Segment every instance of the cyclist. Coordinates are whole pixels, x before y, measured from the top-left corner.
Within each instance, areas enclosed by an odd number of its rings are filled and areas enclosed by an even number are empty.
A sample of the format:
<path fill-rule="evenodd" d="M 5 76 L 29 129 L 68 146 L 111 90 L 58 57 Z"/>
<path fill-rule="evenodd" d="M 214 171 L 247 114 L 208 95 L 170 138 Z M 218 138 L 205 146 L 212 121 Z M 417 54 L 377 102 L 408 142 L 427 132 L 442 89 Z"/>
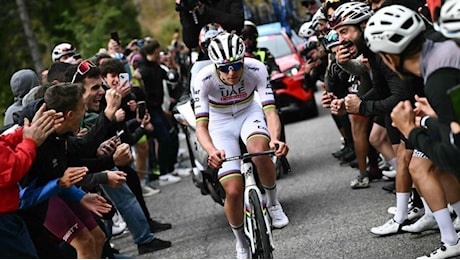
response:
<path fill-rule="evenodd" d="M 240 170 L 240 164 L 237 160 L 223 164 L 223 159 L 229 156 L 236 156 L 240 154 L 240 137 L 243 141 L 249 153 L 259 152 L 271 149 L 275 149 L 275 145 L 279 145 L 275 152 L 275 156 L 285 156 L 289 149 L 285 143 L 280 141 L 280 122 L 276 108 L 271 87 L 267 80 L 268 74 L 264 64 L 252 58 L 244 57 L 245 49 L 243 40 L 235 34 L 224 32 L 212 39 L 207 52 L 213 64 L 207 66 L 200 71 L 194 83 L 195 87 L 196 136 L 201 145 L 209 155 L 208 160 L 209 166 L 218 169 L 218 178 L 224 188 L 226 195 L 224 209 L 229 223 L 237 240 L 236 244 L 237 258 L 248 258 L 250 252 L 243 228 L 243 180 Z M 261 183 L 266 192 L 266 203 L 274 228 L 284 228 L 289 222 L 277 198 L 275 168 L 269 156 L 260 156 L 253 159 L 257 167 Z M 260 98 L 262 108 L 254 98 L 256 89 Z"/>

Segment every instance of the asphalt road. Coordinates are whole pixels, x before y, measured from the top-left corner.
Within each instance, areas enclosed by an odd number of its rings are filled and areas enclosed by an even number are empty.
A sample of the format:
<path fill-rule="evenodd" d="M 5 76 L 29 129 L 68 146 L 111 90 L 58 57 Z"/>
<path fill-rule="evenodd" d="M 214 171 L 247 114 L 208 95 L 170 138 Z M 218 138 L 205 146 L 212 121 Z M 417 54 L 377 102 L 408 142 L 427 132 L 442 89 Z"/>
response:
<path fill-rule="evenodd" d="M 384 181 L 372 182 L 370 189 L 352 190 L 349 186 L 350 181 L 358 174 L 357 170 L 346 166 L 340 166 L 338 161 L 330 155 L 340 147 L 339 134 L 331 117 L 325 109 L 321 108 L 319 117 L 286 125 L 287 142 L 290 147 L 288 158 L 292 168 L 292 174 L 283 176 L 278 182 L 279 197 L 286 213 L 290 219 L 290 224 L 282 230 L 274 230 L 275 249 L 274 258 L 302 259 L 311 258 L 357 258 L 361 259 L 382 258 L 415 258 L 431 251 L 439 244 L 440 238 L 438 231 L 431 231 L 419 235 L 405 234 L 383 237 L 376 236 L 369 232 L 371 227 L 383 224 L 392 216 L 387 213 L 387 207 L 395 205 L 395 196 L 383 190 Z M 235 244 L 234 237 L 226 220 L 223 207 L 217 204 L 208 196 L 203 196 L 192 183 L 191 177 L 185 177 L 180 183 L 160 187 L 161 193 L 145 199 L 154 218 L 164 222 L 171 222 L 174 228 L 155 234 L 159 238 L 172 241 L 172 247 L 149 254 L 139 255 L 130 234 L 126 233 L 112 239 L 113 244 L 124 254 L 136 258 L 173 258 L 177 259 L 220 258 L 235 258 Z M 318 101 L 320 93 L 315 93 Z"/>

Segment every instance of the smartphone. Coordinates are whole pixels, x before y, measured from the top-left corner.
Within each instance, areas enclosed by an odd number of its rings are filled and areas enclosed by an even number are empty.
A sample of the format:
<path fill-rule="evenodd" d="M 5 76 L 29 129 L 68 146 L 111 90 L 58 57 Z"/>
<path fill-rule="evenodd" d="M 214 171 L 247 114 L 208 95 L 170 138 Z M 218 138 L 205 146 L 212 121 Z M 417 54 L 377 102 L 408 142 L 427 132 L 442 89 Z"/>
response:
<path fill-rule="evenodd" d="M 454 112 L 456 119 L 457 122 L 460 123 L 460 84 L 458 85 L 457 85 L 448 90 L 447 93 L 450 99 Z"/>
<path fill-rule="evenodd" d="M 120 86 L 121 86 L 125 85 L 127 81 L 128 83 L 129 79 L 129 74 L 127 73 L 121 73 L 119 74 L 119 78 Z"/>
<path fill-rule="evenodd" d="M 111 39 L 115 40 L 118 44 L 120 44 L 120 40 L 117 32 L 115 31 L 116 32 L 111 32 L 110 35 L 111 35 Z"/>
<path fill-rule="evenodd" d="M 140 120 L 141 119 L 143 119 L 145 115 L 146 111 L 146 105 L 145 101 L 141 101 L 137 102 L 137 106 Z"/>
<path fill-rule="evenodd" d="M 144 39 L 140 39 L 142 40 L 138 40 L 137 39 L 136 44 L 138 47 L 142 47 L 144 45 L 145 41 Z"/>

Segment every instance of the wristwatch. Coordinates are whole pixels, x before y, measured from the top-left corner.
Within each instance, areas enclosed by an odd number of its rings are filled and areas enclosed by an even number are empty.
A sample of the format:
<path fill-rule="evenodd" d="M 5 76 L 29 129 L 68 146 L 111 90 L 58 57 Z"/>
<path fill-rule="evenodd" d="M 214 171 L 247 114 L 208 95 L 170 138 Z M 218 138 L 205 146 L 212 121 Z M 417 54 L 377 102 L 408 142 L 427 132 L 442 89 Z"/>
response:
<path fill-rule="evenodd" d="M 431 117 L 427 115 L 426 115 L 422 117 L 420 121 L 420 125 L 423 129 L 428 130 L 428 126 L 426 125 L 426 121 Z"/>

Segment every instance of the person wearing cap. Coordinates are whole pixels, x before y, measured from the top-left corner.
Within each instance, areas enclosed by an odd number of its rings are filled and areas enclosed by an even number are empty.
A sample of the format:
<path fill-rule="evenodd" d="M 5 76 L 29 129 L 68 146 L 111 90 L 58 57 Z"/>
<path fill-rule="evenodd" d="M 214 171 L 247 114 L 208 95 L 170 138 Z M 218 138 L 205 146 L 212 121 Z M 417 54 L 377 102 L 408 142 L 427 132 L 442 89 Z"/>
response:
<path fill-rule="evenodd" d="M 243 181 L 239 161 L 230 161 L 223 164 L 223 158 L 240 155 L 240 138 L 245 144 L 248 152 L 260 152 L 273 149 L 276 156 L 286 156 L 290 147 L 280 140 L 280 132 L 281 126 L 272 90 L 269 86 L 267 69 L 263 63 L 253 58 L 244 57 L 245 47 L 243 40 L 234 33 L 222 33 L 212 39 L 208 48 L 209 57 L 213 63 L 200 70 L 195 80 L 195 99 L 196 135 L 200 144 L 209 155 L 208 160 L 208 166 L 219 170 L 217 175 L 226 193 L 224 209 L 228 220 L 236 239 L 236 246 L 237 258 L 249 258 L 251 250 L 246 239 L 243 228 Z M 266 192 L 267 200 L 266 205 L 274 228 L 283 228 L 290 222 L 278 200 L 276 184 L 275 167 L 269 156 L 258 156 L 253 159 L 258 171 L 262 186 Z M 260 98 L 260 103 L 255 100 L 256 92 Z"/>

